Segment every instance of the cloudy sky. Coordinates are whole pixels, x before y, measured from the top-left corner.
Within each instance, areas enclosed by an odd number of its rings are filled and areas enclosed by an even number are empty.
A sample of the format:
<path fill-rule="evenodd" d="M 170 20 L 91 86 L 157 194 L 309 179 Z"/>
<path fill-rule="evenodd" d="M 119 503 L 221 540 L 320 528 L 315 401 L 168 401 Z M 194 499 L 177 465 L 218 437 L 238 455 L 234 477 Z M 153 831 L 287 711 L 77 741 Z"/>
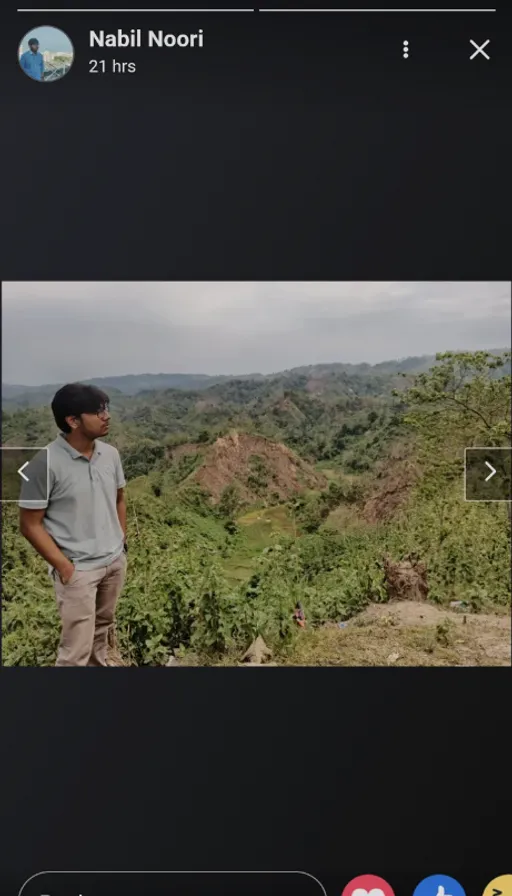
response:
<path fill-rule="evenodd" d="M 20 46 L 23 52 L 28 49 L 28 41 L 32 38 L 36 38 L 39 42 L 40 46 L 39 48 L 42 53 L 46 50 L 54 52 L 60 51 L 73 52 L 73 46 L 68 36 L 62 30 L 52 27 L 45 26 L 32 29 L 25 34 Z"/>
<path fill-rule="evenodd" d="M 303 282 L 87 283 L 43 283 L 3 283 L 2 294 L 2 379 L 4 383 L 34 385 L 84 379 L 99 376 L 148 373 L 196 373 L 217 374 L 268 373 L 303 365 L 327 362 L 373 362 L 454 349 L 476 350 L 510 346 L 511 296 L 510 283 Z"/>

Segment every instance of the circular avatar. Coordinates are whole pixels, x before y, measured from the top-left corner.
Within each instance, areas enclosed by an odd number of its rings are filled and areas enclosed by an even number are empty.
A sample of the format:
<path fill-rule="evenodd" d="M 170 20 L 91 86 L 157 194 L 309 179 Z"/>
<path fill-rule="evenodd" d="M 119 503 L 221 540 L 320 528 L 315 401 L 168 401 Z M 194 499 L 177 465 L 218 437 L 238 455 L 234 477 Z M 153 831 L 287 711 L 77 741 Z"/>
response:
<path fill-rule="evenodd" d="M 61 80 L 70 71 L 74 58 L 74 48 L 68 36 L 62 30 L 49 26 L 43 26 L 32 29 L 26 33 L 18 48 L 18 61 L 23 72 L 34 81 L 46 82 Z"/>

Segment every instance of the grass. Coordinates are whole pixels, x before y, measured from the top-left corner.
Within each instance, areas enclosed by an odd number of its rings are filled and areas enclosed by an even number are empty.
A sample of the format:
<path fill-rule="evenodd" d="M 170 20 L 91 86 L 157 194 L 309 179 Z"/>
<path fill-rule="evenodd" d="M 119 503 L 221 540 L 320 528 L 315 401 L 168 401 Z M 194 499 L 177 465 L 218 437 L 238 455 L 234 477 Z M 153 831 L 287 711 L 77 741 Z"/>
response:
<path fill-rule="evenodd" d="M 270 543 L 270 537 L 273 532 L 284 532 L 288 534 L 294 534 L 294 523 L 285 505 L 279 505 L 274 507 L 260 508 L 255 508 L 242 515 L 237 521 L 239 525 L 245 529 L 246 537 L 254 548 L 262 549 Z"/>
<path fill-rule="evenodd" d="M 327 460 L 325 461 L 320 461 L 316 463 L 315 468 L 317 472 L 322 474 L 328 480 L 337 482 L 344 478 L 344 473 L 341 465 L 333 464 L 333 460 Z"/>
<path fill-rule="evenodd" d="M 342 504 L 331 512 L 323 524 L 326 529 L 333 530 L 342 533 L 349 531 L 354 533 L 359 532 L 368 531 L 368 524 L 362 519 L 361 514 L 355 506 L 351 505 Z"/>
<path fill-rule="evenodd" d="M 296 534 L 295 525 L 286 507 L 282 505 L 271 507 L 259 507 L 251 509 L 238 518 L 237 522 L 241 530 L 237 547 L 233 554 L 224 561 L 223 568 L 227 579 L 234 584 L 247 581 L 255 571 L 258 558 L 264 549 L 274 543 L 275 536 L 281 533 L 288 535 Z"/>
<path fill-rule="evenodd" d="M 237 555 L 226 560 L 223 565 L 223 570 L 228 581 L 234 584 L 245 582 L 249 580 L 255 569 L 255 558 L 242 559 L 238 553 Z"/>

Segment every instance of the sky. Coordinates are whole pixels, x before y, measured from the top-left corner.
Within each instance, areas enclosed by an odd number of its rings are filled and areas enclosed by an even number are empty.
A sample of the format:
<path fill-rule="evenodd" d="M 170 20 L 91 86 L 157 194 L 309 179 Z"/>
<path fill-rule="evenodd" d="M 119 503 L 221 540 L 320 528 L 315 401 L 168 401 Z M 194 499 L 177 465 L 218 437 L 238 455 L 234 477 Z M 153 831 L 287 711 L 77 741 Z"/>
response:
<path fill-rule="evenodd" d="M 3 283 L 2 290 L 2 382 L 27 385 L 53 384 L 97 377 L 141 373 L 267 374 L 303 365 L 323 363 L 370 363 L 449 350 L 493 349 L 510 346 L 511 314 L 511 285 L 504 282 L 274 282 L 68 282 Z"/>
<path fill-rule="evenodd" d="M 32 38 L 38 39 L 40 44 L 39 51 L 43 52 L 47 50 L 54 52 L 60 51 L 73 52 L 73 46 L 68 36 L 62 30 L 49 26 L 44 26 L 32 29 L 26 33 L 21 42 L 22 51 L 28 50 L 28 40 Z"/>

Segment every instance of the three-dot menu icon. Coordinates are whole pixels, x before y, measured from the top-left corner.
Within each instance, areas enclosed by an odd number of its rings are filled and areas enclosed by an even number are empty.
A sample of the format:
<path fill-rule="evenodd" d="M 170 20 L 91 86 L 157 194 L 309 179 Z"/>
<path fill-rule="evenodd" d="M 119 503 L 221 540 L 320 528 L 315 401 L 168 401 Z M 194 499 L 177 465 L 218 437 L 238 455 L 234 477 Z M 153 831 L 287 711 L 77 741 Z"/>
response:
<path fill-rule="evenodd" d="M 403 58 L 405 59 L 409 58 L 409 41 L 404 39 L 403 44 Z"/>

